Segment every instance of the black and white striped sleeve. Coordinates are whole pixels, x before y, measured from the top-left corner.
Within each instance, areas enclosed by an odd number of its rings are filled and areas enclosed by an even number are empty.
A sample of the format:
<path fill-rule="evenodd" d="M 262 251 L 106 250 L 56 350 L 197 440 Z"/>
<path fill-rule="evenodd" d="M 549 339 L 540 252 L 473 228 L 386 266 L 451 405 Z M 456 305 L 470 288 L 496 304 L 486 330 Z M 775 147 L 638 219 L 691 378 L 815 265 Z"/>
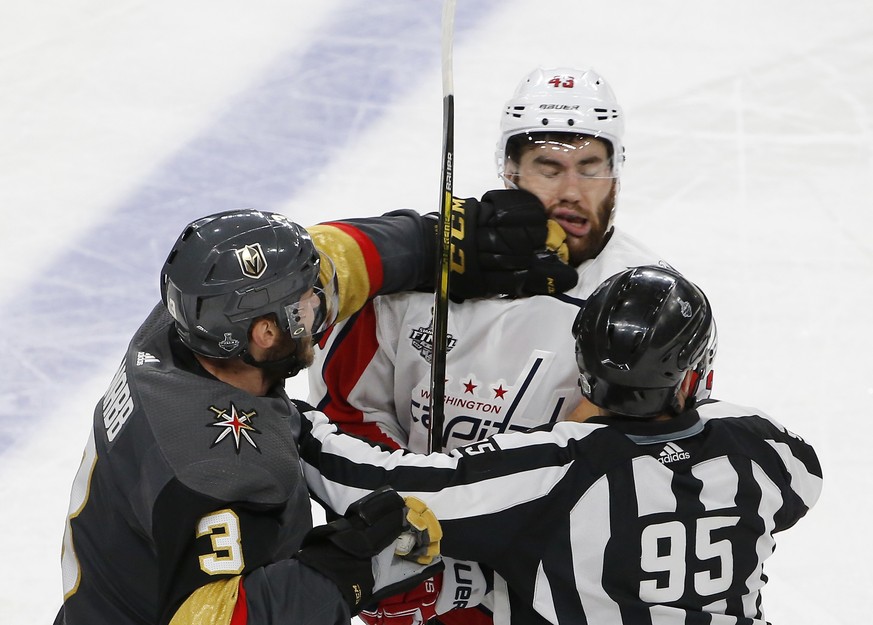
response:
<path fill-rule="evenodd" d="M 567 446 L 602 426 L 581 426 L 577 424 L 559 424 L 546 431 L 504 434 L 443 454 L 420 455 L 400 450 L 387 450 L 352 436 L 343 434 L 321 413 L 313 411 L 305 414 L 301 451 L 304 472 L 313 496 L 341 514 L 351 503 L 373 489 L 388 484 L 405 496 L 412 495 L 424 500 L 441 521 L 479 517 L 508 510 L 546 496 L 566 474 L 573 462 Z"/>
<path fill-rule="evenodd" d="M 749 437 L 748 451 L 752 459 L 762 466 L 768 477 L 782 491 L 783 505 L 776 519 L 775 532 L 782 531 L 794 525 L 817 501 L 821 493 L 823 482 L 820 462 L 812 446 L 762 411 L 740 407 L 722 402 L 700 406 L 701 420 L 711 425 L 721 424 Z"/>

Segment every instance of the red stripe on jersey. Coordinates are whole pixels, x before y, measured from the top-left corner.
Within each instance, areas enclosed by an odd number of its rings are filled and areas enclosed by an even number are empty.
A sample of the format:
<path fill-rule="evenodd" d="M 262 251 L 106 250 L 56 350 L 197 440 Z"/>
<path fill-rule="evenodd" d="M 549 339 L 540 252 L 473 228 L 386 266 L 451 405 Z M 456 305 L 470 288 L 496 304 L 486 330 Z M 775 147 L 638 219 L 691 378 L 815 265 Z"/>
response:
<path fill-rule="evenodd" d="M 367 273 L 370 283 L 370 297 L 374 296 L 382 287 L 384 279 L 383 269 L 380 252 L 374 242 L 364 233 L 350 224 L 339 222 L 330 222 L 327 224 L 342 231 L 352 238 L 358 246 L 364 259 Z"/>
<path fill-rule="evenodd" d="M 322 335 L 319 340 L 317 344 L 319 348 L 324 349 L 329 339 L 333 332 L 335 325 L 331 325 Z"/>
<path fill-rule="evenodd" d="M 429 622 L 439 625 L 495 625 L 492 616 L 486 612 L 484 608 L 472 607 L 473 608 L 455 609 L 435 617 Z"/>
<path fill-rule="evenodd" d="M 240 578 L 239 583 L 237 600 L 234 609 L 229 625 L 247 625 L 247 607 L 246 594 L 242 578 Z"/>
<path fill-rule="evenodd" d="M 386 444 L 395 449 L 399 448 L 398 443 L 386 435 L 375 423 L 364 421 L 363 412 L 350 404 L 347 399 L 376 352 L 378 347 L 376 336 L 376 317 L 373 302 L 369 300 L 354 319 L 344 327 L 348 331 L 335 343 L 322 372 L 327 391 L 328 402 L 321 407 L 322 411 L 345 432 L 366 438 L 372 441 Z"/>

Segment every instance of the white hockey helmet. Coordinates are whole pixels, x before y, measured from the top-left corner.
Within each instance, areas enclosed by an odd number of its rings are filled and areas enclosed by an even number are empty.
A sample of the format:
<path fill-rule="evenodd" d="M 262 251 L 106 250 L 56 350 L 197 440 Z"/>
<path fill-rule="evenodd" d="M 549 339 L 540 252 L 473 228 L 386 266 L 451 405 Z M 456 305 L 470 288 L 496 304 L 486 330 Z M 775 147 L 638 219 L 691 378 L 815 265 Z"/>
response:
<path fill-rule="evenodd" d="M 608 142 L 612 149 L 613 175 L 618 177 L 624 160 L 623 136 L 624 132 L 624 115 L 610 86 L 600 75 L 591 69 L 583 70 L 564 67 L 535 69 L 520 82 L 512 98 L 506 103 L 500 124 L 500 133 L 496 153 L 498 176 L 504 177 L 507 144 L 512 137 L 528 133 L 556 132 L 588 135 Z"/>

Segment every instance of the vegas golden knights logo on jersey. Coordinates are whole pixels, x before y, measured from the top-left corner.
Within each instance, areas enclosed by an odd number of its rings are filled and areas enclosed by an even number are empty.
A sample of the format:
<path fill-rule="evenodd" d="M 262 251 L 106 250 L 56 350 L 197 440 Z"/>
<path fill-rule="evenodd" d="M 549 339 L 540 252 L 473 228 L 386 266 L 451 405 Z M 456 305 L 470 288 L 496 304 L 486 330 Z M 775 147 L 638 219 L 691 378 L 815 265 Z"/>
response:
<path fill-rule="evenodd" d="M 236 454 L 240 454 L 241 442 L 244 440 L 260 453 L 258 445 L 252 438 L 251 434 L 260 433 L 252 424 L 252 419 L 257 415 L 256 411 L 241 411 L 231 402 L 229 409 L 223 409 L 212 406 L 208 408 L 215 414 L 215 421 L 209 424 L 210 427 L 215 427 L 222 429 L 210 447 L 214 447 L 230 435 L 235 445 Z"/>

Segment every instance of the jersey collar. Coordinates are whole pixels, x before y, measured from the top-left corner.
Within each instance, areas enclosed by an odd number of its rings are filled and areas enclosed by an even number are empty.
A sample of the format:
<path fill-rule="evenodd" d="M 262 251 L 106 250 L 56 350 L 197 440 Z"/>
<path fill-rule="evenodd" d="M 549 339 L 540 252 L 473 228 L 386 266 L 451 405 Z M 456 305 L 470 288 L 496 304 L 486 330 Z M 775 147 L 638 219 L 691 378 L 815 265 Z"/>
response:
<path fill-rule="evenodd" d="M 634 443 L 644 445 L 661 443 L 688 438 L 701 432 L 704 426 L 696 410 L 689 410 L 671 419 L 662 421 L 653 421 L 624 417 L 594 417 L 587 420 L 587 422 L 601 424 L 617 429 L 627 436 Z"/>

